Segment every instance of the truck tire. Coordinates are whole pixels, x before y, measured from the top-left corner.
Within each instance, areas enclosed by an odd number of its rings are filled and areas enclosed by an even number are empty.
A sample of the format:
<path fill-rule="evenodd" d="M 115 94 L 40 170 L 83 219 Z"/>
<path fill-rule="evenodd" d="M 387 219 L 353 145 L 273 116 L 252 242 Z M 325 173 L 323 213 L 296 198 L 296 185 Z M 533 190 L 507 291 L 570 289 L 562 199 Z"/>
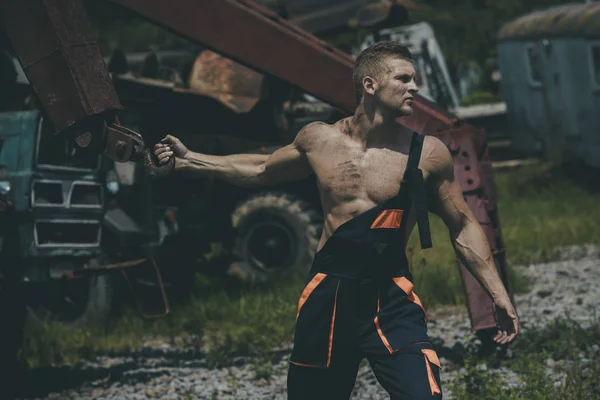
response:
<path fill-rule="evenodd" d="M 82 278 L 53 280 L 42 284 L 36 291 L 34 300 L 27 305 L 27 319 L 32 323 L 37 324 L 45 322 L 61 322 L 72 328 L 77 328 L 88 324 L 105 323 L 112 310 L 114 291 L 113 277 L 109 275 L 100 275 Z"/>
<path fill-rule="evenodd" d="M 321 226 L 321 218 L 306 202 L 291 195 L 283 193 L 263 192 L 251 197 L 239 205 L 232 214 L 232 224 L 236 231 L 233 249 L 233 254 L 240 260 L 231 264 L 228 272 L 243 279 L 254 280 L 266 280 L 279 278 L 308 268 L 313 259 L 319 238 Z"/>

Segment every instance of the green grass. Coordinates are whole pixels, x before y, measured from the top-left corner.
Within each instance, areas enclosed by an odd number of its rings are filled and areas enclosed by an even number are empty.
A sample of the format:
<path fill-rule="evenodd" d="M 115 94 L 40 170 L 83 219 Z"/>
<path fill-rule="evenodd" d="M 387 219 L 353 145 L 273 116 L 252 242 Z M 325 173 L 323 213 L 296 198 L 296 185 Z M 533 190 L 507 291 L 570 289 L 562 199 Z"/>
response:
<path fill-rule="evenodd" d="M 557 319 L 544 328 L 526 330 L 512 346 L 513 356 L 506 360 L 480 359 L 471 353 L 465 360 L 466 373 L 462 374 L 448 388 L 455 399 L 468 400 L 563 400 L 600 399 L 600 352 L 594 349 L 600 342 L 600 326 L 597 322 L 588 329 L 584 329 L 574 322 L 566 319 Z M 521 384 L 511 388 L 495 368 L 480 368 L 483 365 L 508 368 L 519 375 Z M 564 376 L 557 387 L 549 376 L 548 367 Z M 586 365 L 582 364 L 578 356 L 582 351 L 590 362 Z M 559 362 L 547 364 L 548 359 Z"/>
<path fill-rule="evenodd" d="M 184 342 L 193 347 L 200 353 L 208 355 L 207 361 L 213 366 L 227 365 L 233 356 L 253 356 L 266 361 L 270 354 L 265 352 L 290 340 L 295 320 L 297 302 L 301 289 L 298 276 L 275 285 L 270 283 L 254 285 L 230 281 L 224 283 L 222 279 L 199 276 L 192 297 L 187 303 L 174 305 L 168 317 L 155 320 L 146 320 L 140 317 L 135 309 L 129 308 L 107 326 L 92 326 L 71 330 L 59 323 L 33 324 L 26 326 L 26 338 L 21 355 L 30 367 L 54 363 L 72 363 L 99 353 L 118 353 L 131 351 L 139 347 L 143 341 L 158 336 L 168 339 L 174 345 Z"/>
<path fill-rule="evenodd" d="M 138 348 L 144 339 L 158 336 L 170 338 L 173 343 L 188 337 L 200 352 L 207 353 L 212 366 L 226 364 L 233 356 L 245 355 L 257 357 L 265 362 L 257 366 L 257 376 L 265 375 L 269 359 L 269 349 L 292 341 L 297 303 L 305 281 L 304 274 L 283 281 L 254 285 L 216 278 L 199 276 L 192 298 L 187 303 L 175 305 L 171 314 L 167 318 L 145 321 L 132 310 L 127 310 L 107 326 L 86 328 L 70 331 L 58 324 L 50 324 L 40 327 L 27 327 L 27 339 L 21 355 L 32 366 L 52 363 L 71 362 L 100 353 L 120 352 Z M 565 171 L 542 163 L 496 174 L 499 200 L 498 208 L 509 264 L 518 264 L 547 261 L 556 257 L 557 246 L 588 243 L 600 243 L 600 212 L 600 195 L 576 184 L 567 178 Z M 417 292 L 428 308 L 440 304 L 462 304 L 464 297 L 456 260 L 445 228 L 439 219 L 431 216 L 431 225 L 434 248 L 422 252 L 418 246 L 418 233 L 411 237 L 408 250 Z M 527 290 L 527 282 L 512 270 L 510 275 L 515 291 L 520 292 Z"/>
<path fill-rule="evenodd" d="M 575 183 L 576 180 L 581 180 L 582 171 L 553 167 L 548 164 L 539 164 L 508 173 L 497 174 L 496 178 L 500 197 L 499 206 L 503 236 L 508 252 L 509 263 L 531 263 L 553 260 L 556 256 L 557 247 L 585 243 L 600 243 L 600 226 L 597 222 L 600 217 L 599 201 L 600 195 L 593 186 Z"/>

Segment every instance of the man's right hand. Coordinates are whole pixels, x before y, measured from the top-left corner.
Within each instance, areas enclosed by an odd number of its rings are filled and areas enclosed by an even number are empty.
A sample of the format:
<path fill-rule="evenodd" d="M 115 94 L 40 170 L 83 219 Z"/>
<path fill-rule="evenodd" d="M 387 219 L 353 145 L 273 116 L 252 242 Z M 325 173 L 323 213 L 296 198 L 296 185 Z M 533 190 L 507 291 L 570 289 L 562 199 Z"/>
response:
<path fill-rule="evenodd" d="M 494 336 L 493 340 L 497 343 L 502 345 L 513 341 L 519 332 L 519 319 L 515 309 L 514 308 L 509 297 L 507 296 L 501 299 L 496 299 L 493 303 L 493 311 L 496 322 L 499 329 L 498 333 Z"/>
<path fill-rule="evenodd" d="M 160 164 L 163 165 L 169 162 L 170 158 L 174 156 L 178 158 L 184 158 L 189 151 L 185 145 L 177 138 L 171 135 L 167 135 L 166 137 L 161 140 L 161 143 L 156 144 L 154 153 L 158 159 Z"/>

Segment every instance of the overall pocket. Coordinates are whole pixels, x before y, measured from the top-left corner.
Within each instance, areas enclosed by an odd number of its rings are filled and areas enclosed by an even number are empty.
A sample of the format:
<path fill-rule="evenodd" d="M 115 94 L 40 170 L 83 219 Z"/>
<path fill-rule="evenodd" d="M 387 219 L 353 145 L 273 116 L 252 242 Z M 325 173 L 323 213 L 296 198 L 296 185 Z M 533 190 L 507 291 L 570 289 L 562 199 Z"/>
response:
<path fill-rule="evenodd" d="M 381 285 L 377 303 L 377 311 L 374 321 L 375 328 L 383 344 L 390 354 L 396 353 L 411 343 L 420 342 L 429 340 L 427 333 L 425 310 L 419 298 L 414 292 L 414 286 L 410 280 L 402 276 L 392 278 Z"/>
<path fill-rule="evenodd" d="M 298 305 L 294 346 L 290 360 L 295 365 L 317 368 L 328 368 L 331 362 L 336 314 L 338 288 L 339 290 L 339 278 L 330 276 L 322 273 L 316 273 L 305 287 L 299 300 Z"/>

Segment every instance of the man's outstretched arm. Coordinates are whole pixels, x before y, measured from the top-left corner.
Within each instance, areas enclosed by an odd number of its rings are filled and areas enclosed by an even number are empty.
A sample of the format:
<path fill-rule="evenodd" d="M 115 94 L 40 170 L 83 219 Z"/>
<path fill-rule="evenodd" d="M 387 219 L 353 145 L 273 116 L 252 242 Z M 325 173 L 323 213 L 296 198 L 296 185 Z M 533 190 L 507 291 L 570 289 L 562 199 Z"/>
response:
<path fill-rule="evenodd" d="M 241 187 L 255 187 L 268 186 L 287 181 L 297 180 L 309 176 L 312 172 L 306 153 L 310 144 L 310 136 L 314 128 L 309 125 L 300 131 L 292 143 L 277 150 L 271 154 L 237 154 L 222 156 L 209 155 L 190 151 L 175 137 L 168 135 L 155 147 L 155 153 L 159 159 L 161 164 L 169 161 L 170 157 L 175 156 L 175 171 L 189 176 L 210 177 L 220 179 Z"/>
<path fill-rule="evenodd" d="M 493 338 L 497 343 L 502 344 L 512 341 L 518 333 L 518 317 L 509 296 L 497 271 L 490 247 L 484 232 L 464 200 L 461 189 L 454 176 L 453 160 L 446 146 L 436 138 L 429 137 L 429 154 L 423 159 L 427 164 L 426 169 L 429 173 L 428 185 L 429 189 L 429 196 L 432 212 L 440 216 L 448 228 L 452 244 L 458 256 L 465 266 L 481 285 L 493 301 L 496 320 L 499 330 L 498 334 Z"/>

